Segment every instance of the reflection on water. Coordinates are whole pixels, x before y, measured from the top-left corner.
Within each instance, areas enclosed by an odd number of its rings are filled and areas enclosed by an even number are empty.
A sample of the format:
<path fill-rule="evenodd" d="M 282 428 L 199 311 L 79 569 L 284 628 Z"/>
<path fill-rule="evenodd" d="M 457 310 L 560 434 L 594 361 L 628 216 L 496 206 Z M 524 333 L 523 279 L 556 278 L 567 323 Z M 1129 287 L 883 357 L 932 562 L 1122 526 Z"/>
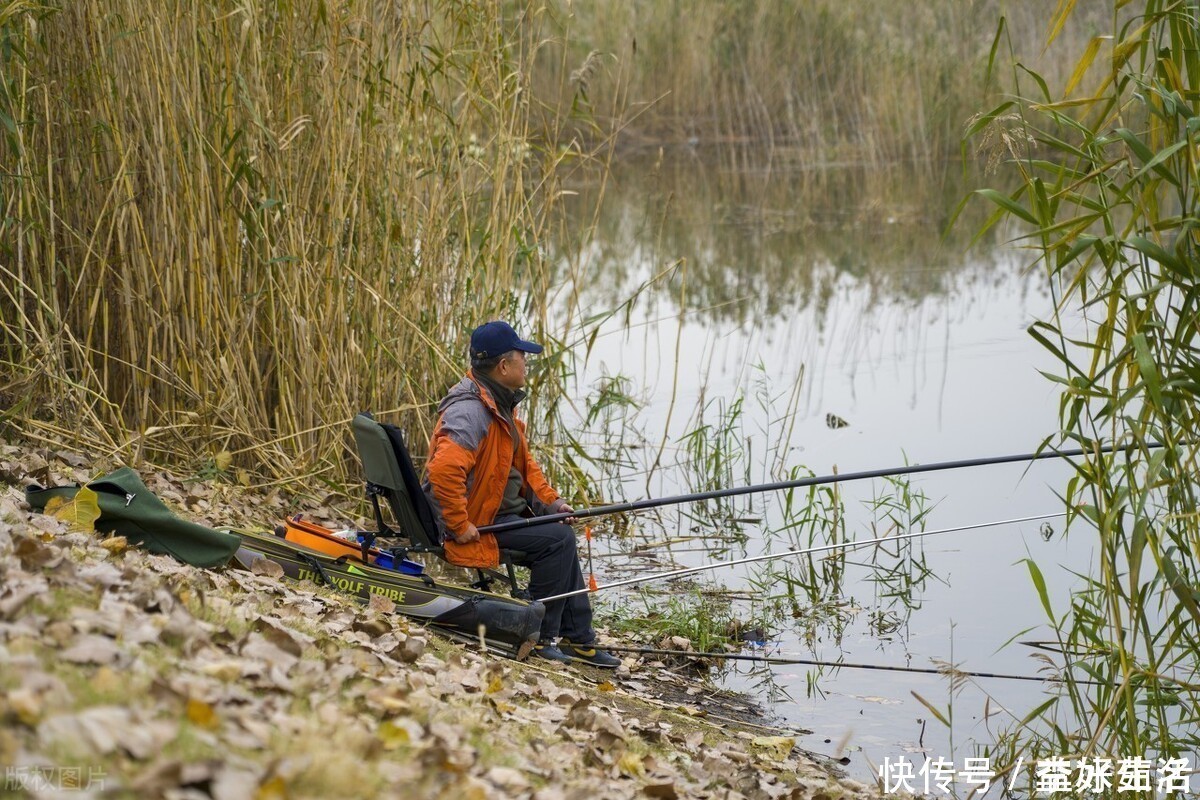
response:
<path fill-rule="evenodd" d="M 783 163 L 755 170 L 732 170 L 695 154 L 618 164 L 608 184 L 594 239 L 582 255 L 572 255 L 586 263 L 586 302 L 597 308 L 613 308 L 628 299 L 643 282 L 676 263 L 657 292 L 689 312 L 701 312 L 706 319 L 751 324 L 763 317 L 792 313 L 798 308 L 814 308 L 822 321 L 842 279 L 850 278 L 871 296 L 918 301 L 945 290 L 946 271 L 961 266 L 961 257 L 985 209 L 981 204 L 968 208 L 968 217 L 942 240 L 951 213 L 968 184 L 956 167 L 936 172 L 902 166 L 873 170 L 855 167 L 817 171 Z M 584 183 L 576 200 L 579 219 L 589 220 L 595 193 Z"/>
<path fill-rule="evenodd" d="M 600 317 L 588 331 L 573 389 L 580 418 L 569 423 L 596 461 L 589 467 L 606 500 L 660 496 L 800 476 L 1031 451 L 1057 426 L 1057 394 L 1036 369 L 1048 362 L 1023 329 L 1051 306 L 1041 278 L 1024 270 L 1021 254 L 990 244 L 966 253 L 977 219 L 941 238 L 947 215 L 963 192 L 954 169 L 944 175 L 788 170 L 731 171 L 694 157 L 621 166 L 608 186 L 592 244 L 560 256 L 582 280 L 579 303 L 591 314 L 623 305 L 650 279 L 677 265 L 613 317 Z M 1033 555 L 1052 574 L 1051 599 L 1062 601 L 1070 587 L 1067 569 L 1086 570 L 1090 545 L 1042 538 L 1036 522 L 835 556 L 817 556 L 719 572 L 711 579 L 744 594 L 743 613 L 770 617 L 773 651 L 823 660 L 925 667 L 948 661 L 968 670 L 1033 674 L 1043 665 L 1018 646 L 1003 647 L 1017 632 L 1040 627 L 1044 616 L 1020 559 Z M 1065 466 L 1044 462 L 930 474 L 907 481 L 841 484 L 812 492 L 741 497 L 641 515 L 608 540 L 604 568 L 613 576 L 805 546 L 1059 511 Z M 1037 704 L 1043 684 L 980 680 L 953 687 L 936 675 L 738 665 L 722 675 L 724 684 L 757 693 L 785 723 L 817 731 L 801 745 L 828 753 L 844 740 L 855 776 L 869 778 L 872 764 L 916 750 L 959 760 L 993 739 L 993 727 Z M 948 731 L 916 694 L 955 724 Z"/>

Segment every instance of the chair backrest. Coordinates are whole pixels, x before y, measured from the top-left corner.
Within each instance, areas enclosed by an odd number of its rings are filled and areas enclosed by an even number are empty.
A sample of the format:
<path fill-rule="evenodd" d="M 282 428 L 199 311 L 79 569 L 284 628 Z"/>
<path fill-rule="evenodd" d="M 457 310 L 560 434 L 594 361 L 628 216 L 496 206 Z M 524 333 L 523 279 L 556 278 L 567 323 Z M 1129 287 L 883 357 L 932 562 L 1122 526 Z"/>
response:
<path fill-rule="evenodd" d="M 365 411 L 353 418 L 352 428 L 368 485 L 386 498 L 403 533 L 415 545 L 436 548 L 440 546 L 440 540 L 433 513 L 406 448 L 400 430 L 394 426 L 377 422 Z"/>

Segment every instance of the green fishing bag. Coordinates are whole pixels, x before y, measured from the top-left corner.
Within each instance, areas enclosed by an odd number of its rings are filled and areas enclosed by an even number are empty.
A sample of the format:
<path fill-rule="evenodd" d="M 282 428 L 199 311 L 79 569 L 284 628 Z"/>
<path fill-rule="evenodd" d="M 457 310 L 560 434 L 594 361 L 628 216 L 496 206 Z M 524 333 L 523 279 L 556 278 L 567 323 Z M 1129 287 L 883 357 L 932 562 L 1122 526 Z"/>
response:
<path fill-rule="evenodd" d="M 136 472 L 126 466 L 87 483 L 88 488 L 96 492 L 101 513 L 95 524 L 96 530 L 107 534 L 124 536 L 131 544 L 141 546 L 154 553 L 170 555 L 186 563 L 201 567 L 213 567 L 225 564 L 239 548 L 242 539 L 234 534 L 209 528 L 177 517 L 144 484 Z M 80 489 L 79 485 L 47 488 L 34 484 L 26 488 L 26 500 L 32 508 L 42 511 L 52 498 L 73 499 Z"/>

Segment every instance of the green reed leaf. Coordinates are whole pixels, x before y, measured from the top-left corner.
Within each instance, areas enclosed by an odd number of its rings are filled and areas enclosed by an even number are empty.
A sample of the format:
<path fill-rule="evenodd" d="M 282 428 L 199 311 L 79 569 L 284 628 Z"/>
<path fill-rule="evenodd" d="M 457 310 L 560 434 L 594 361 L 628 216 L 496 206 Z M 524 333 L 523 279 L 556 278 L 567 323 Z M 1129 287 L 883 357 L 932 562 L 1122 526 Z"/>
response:
<path fill-rule="evenodd" d="M 1022 559 L 1026 564 L 1033 582 L 1039 598 L 1046 613 L 1051 622 L 1055 622 L 1055 617 L 1052 610 L 1044 577 L 1040 569 L 1032 559 Z"/>
<path fill-rule="evenodd" d="M 1040 222 L 1034 214 L 1016 201 L 1016 197 L 1024 190 L 1020 190 L 1011 197 L 991 189 L 978 189 L 975 193 L 990 200 L 1004 210 L 1036 226 Z"/>
<path fill-rule="evenodd" d="M 1194 276 L 1191 266 L 1150 239 L 1139 235 L 1135 235 L 1128 238 L 1129 245 L 1142 254 L 1166 268 L 1180 278 L 1186 279 Z"/>
<path fill-rule="evenodd" d="M 1157 366 L 1150 352 L 1146 337 L 1140 333 L 1133 336 L 1132 341 L 1140 374 L 1152 401 L 1157 405 L 1162 405 L 1163 399 Z"/>

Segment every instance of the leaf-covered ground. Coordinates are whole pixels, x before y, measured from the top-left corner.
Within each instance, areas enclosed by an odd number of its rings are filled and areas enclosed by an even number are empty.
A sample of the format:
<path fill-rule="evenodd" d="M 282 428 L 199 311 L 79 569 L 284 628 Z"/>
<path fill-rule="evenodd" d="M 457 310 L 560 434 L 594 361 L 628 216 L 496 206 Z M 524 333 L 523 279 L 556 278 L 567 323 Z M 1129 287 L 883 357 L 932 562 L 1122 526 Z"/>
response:
<path fill-rule="evenodd" d="M 637 697 L 636 686 L 659 681 L 652 668 L 630 660 L 610 681 L 589 671 L 505 660 L 452 643 L 389 611 L 386 601 L 368 608 L 327 590 L 243 571 L 196 569 L 27 509 L 21 491 L 30 480 L 58 485 L 94 477 L 83 463 L 65 454 L 53 459 L 9 445 L 0 445 L 0 760 L 4 767 L 0 795 L 207 798 L 404 797 L 582 799 L 649 797 L 841 798 L 874 796 L 874 789 L 832 775 L 800 754 L 789 737 L 721 727 L 685 708 Z M 224 485 L 186 484 L 164 474 L 144 475 L 150 488 L 184 516 L 223 525 L 263 524 L 290 511 L 278 494 L 262 495 Z"/>

